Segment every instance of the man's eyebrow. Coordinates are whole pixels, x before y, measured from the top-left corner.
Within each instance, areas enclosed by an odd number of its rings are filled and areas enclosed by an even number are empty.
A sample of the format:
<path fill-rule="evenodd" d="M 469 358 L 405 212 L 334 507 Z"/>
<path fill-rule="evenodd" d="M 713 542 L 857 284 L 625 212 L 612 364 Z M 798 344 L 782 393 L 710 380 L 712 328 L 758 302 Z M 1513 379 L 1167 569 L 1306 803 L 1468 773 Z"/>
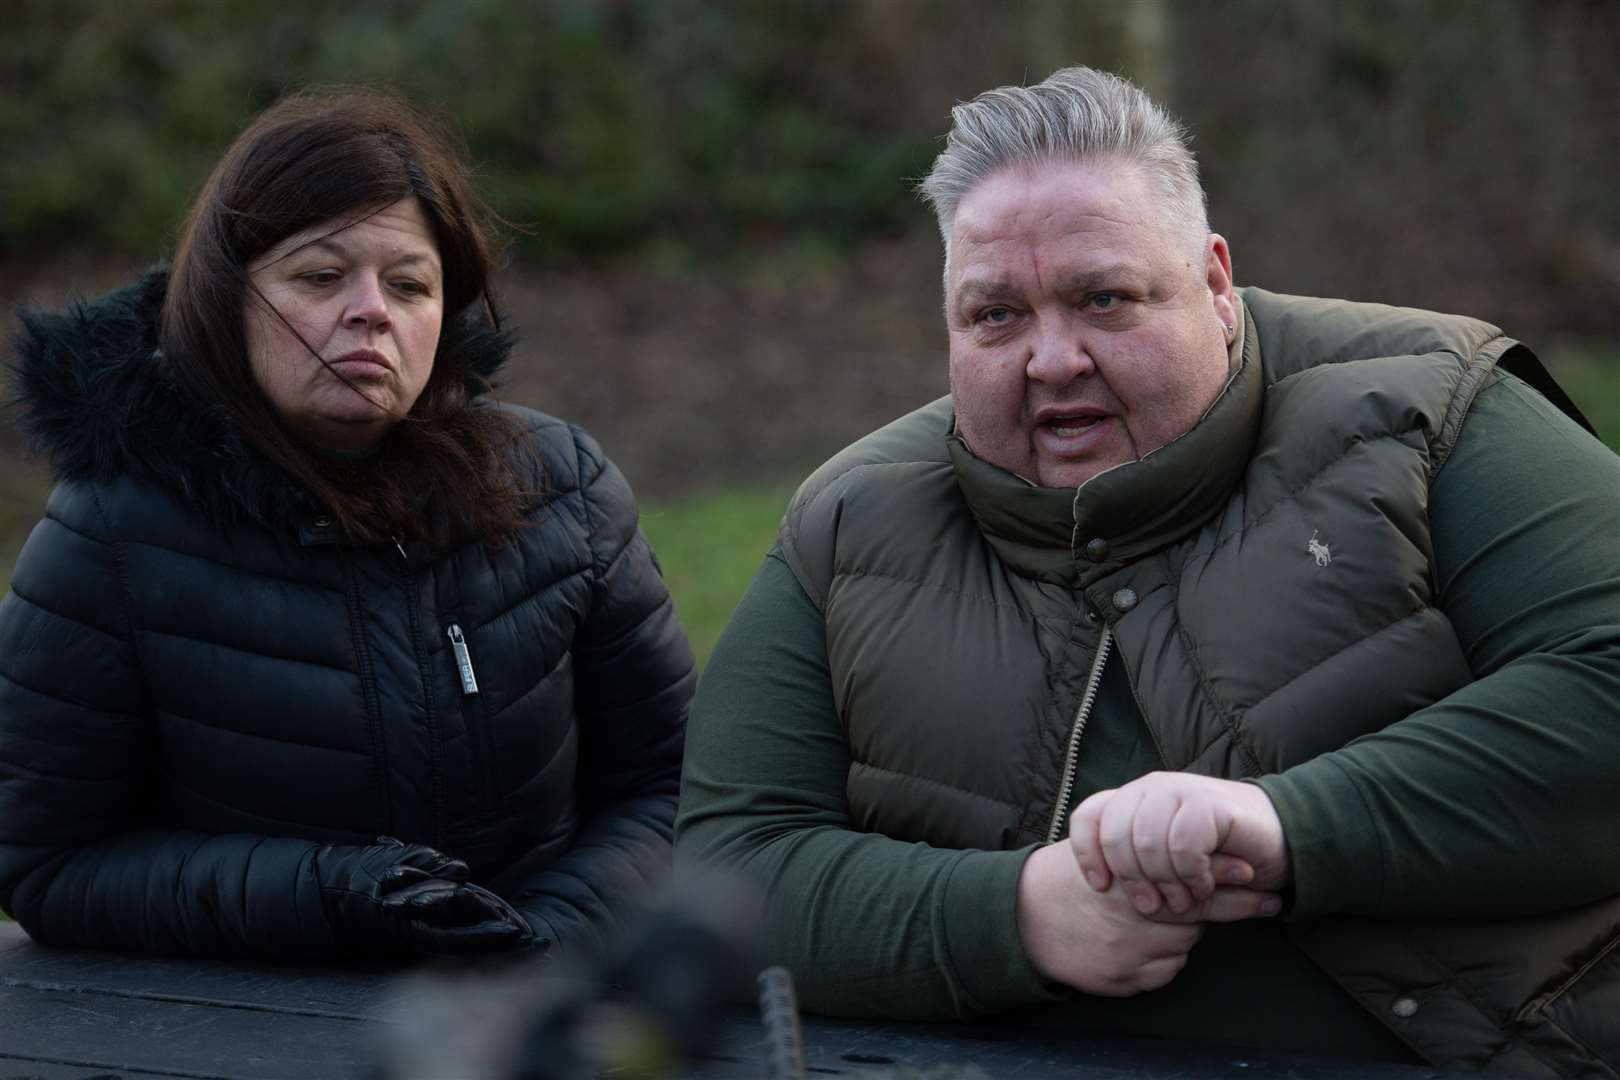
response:
<path fill-rule="evenodd" d="M 987 297 L 1006 294 L 1013 291 L 1013 287 L 1003 279 L 974 278 L 958 283 L 956 294 L 956 302 L 974 301 Z"/>
<path fill-rule="evenodd" d="M 1056 281 L 1062 290 L 1068 292 L 1084 292 L 1138 281 L 1142 276 L 1137 266 L 1129 263 L 1115 263 L 1106 266 L 1081 270 L 1061 275 Z"/>
<path fill-rule="evenodd" d="M 1055 279 L 1062 292 L 1083 292 L 1138 283 L 1144 276 L 1139 267 L 1132 263 L 1120 262 L 1098 267 L 1078 270 L 1062 274 Z M 1006 280 L 998 278 L 970 278 L 958 284 L 955 298 L 958 303 L 979 301 L 986 298 L 1005 295 L 1016 291 L 1016 287 Z"/>

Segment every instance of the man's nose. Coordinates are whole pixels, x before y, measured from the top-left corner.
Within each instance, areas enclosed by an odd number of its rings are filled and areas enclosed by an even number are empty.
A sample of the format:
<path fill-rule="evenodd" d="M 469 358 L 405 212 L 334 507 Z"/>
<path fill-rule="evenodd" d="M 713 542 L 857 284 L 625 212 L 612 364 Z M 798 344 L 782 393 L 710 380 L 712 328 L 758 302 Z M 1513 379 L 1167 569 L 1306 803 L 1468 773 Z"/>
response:
<path fill-rule="evenodd" d="M 384 329 L 389 325 L 389 309 L 380 279 L 373 275 L 362 274 L 354 276 L 352 287 L 348 297 L 343 319 L 345 325 L 353 328 Z"/>
<path fill-rule="evenodd" d="M 1082 329 L 1071 324 L 1042 325 L 1034 341 L 1026 370 L 1030 380 L 1050 385 L 1061 386 L 1094 373 L 1096 369 L 1087 336 Z"/>

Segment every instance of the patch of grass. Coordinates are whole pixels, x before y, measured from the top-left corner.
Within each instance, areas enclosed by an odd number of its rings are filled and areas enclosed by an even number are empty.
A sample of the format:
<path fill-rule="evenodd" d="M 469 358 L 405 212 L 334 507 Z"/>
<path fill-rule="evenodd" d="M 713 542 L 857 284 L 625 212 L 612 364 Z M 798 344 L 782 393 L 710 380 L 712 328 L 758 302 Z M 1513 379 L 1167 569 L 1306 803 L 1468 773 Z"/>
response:
<path fill-rule="evenodd" d="M 1600 438 L 1612 449 L 1620 454 L 1620 350 L 1593 342 L 1559 344 L 1536 351 L 1548 369 L 1592 424 Z"/>
<path fill-rule="evenodd" d="M 787 488 L 717 492 L 678 502 L 642 504 L 641 525 L 657 554 L 681 620 L 691 640 L 701 669 L 741 596 L 776 537 L 778 523 L 792 490 Z"/>

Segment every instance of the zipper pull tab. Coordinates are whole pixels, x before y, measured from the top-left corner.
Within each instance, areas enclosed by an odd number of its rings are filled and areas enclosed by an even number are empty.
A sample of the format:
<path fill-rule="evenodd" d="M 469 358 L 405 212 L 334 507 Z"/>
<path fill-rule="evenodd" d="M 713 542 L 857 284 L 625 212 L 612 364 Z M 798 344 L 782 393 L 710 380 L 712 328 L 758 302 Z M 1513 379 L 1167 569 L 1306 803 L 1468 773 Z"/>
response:
<path fill-rule="evenodd" d="M 452 623 L 447 630 L 458 669 L 464 696 L 476 695 L 479 691 L 468 648 L 460 626 Z"/>
<path fill-rule="evenodd" d="M 401 541 L 396 538 L 394 542 L 397 549 L 402 559 L 408 561 L 408 556 L 406 551 L 403 546 Z"/>

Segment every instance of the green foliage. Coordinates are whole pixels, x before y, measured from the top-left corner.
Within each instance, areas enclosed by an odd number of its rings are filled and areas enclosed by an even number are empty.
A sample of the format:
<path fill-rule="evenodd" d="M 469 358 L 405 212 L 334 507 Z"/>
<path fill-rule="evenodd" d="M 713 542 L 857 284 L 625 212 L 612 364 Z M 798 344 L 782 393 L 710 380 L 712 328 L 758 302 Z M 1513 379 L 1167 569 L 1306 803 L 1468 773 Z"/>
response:
<path fill-rule="evenodd" d="M 98 241 L 114 253 L 145 258 L 175 234 L 183 208 L 225 146 L 251 116 L 292 87 L 340 82 L 391 86 L 453 119 L 467 137 L 495 208 L 520 230 L 520 246 L 532 257 L 562 261 L 623 251 L 672 237 L 700 250 L 726 248 L 739 235 L 813 230 L 852 240 L 918 217 L 903 178 L 931 155 L 931 140 L 861 106 L 858 94 L 832 101 L 806 60 L 835 45 L 851 10 L 814 3 L 700 3 L 695 0 L 401 2 L 334 6 L 310 0 L 154 0 L 126 5 L 70 0 L 26 0 L 10 7 L 0 61 L 0 138 L 9 149 L 0 165 L 0 257 L 46 246 Z"/>
<path fill-rule="evenodd" d="M 311 0 L 7 0 L 0 68 L 0 270 L 68 248 L 120 263 L 148 259 L 175 236 L 180 216 L 223 149 L 252 116 L 290 88 L 344 82 L 393 86 L 461 128 L 495 209 L 514 225 L 518 261 L 577 270 L 631 255 L 688 275 L 752 267 L 803 249 L 843 255 L 863 240 L 928 226 L 907 182 L 927 171 L 954 102 L 996 85 L 1037 80 L 1060 64 L 1087 63 L 1130 74 L 1190 123 L 1217 227 L 1234 243 L 1239 279 L 1287 292 L 1365 299 L 1481 315 L 1526 339 L 1614 335 L 1620 224 L 1613 104 L 1620 92 L 1620 3 L 1483 0 L 1185 0 L 1100 4 L 1047 0 L 357 0 L 338 6 Z"/>

